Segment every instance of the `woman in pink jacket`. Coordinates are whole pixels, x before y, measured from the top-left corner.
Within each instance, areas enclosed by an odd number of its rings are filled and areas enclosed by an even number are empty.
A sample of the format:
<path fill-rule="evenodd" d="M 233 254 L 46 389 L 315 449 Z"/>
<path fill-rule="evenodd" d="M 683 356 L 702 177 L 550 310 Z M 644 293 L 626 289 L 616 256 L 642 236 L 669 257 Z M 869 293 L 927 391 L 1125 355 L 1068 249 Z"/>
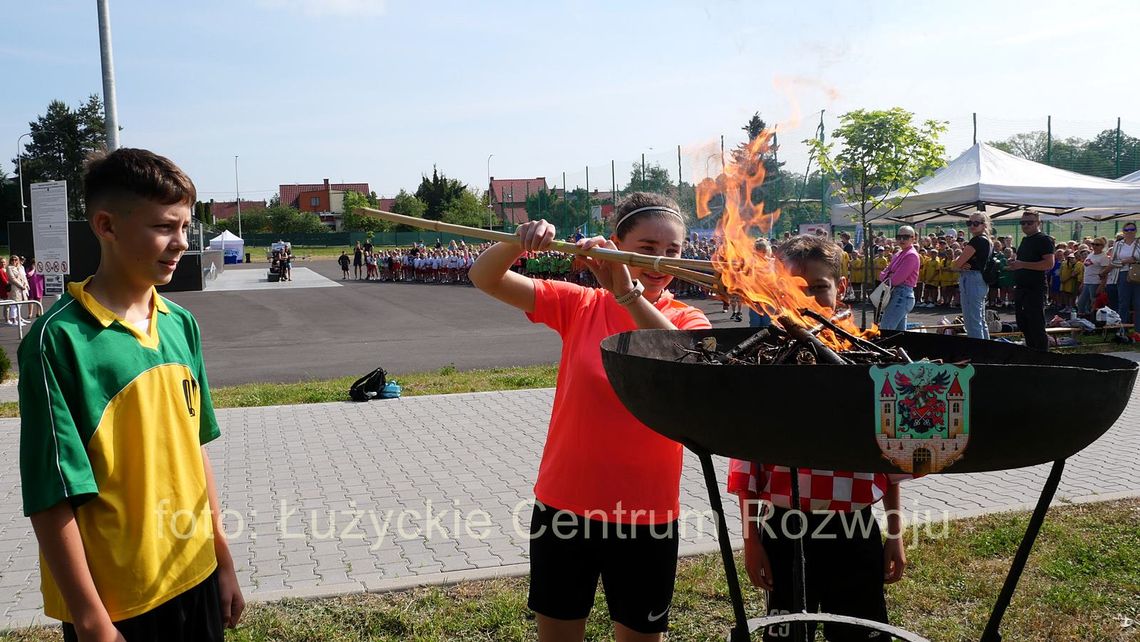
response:
<path fill-rule="evenodd" d="M 890 297 L 884 309 L 879 325 L 880 329 L 897 330 L 906 330 L 907 315 L 915 306 L 914 288 L 917 283 L 921 262 L 920 256 L 914 248 L 915 230 L 910 226 L 902 226 L 895 237 L 900 249 L 889 264 L 880 274 L 880 280 L 889 282 L 891 288 Z"/>

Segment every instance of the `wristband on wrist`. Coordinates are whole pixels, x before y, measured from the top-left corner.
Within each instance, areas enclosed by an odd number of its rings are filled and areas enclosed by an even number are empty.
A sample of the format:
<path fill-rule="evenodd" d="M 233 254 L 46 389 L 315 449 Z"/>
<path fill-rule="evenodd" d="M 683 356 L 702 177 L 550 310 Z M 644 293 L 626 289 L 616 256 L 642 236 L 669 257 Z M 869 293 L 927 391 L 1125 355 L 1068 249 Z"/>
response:
<path fill-rule="evenodd" d="M 633 302 L 636 298 L 641 297 L 645 287 L 636 280 L 633 280 L 633 288 L 620 296 L 615 296 L 615 300 L 619 305 L 626 306 Z"/>

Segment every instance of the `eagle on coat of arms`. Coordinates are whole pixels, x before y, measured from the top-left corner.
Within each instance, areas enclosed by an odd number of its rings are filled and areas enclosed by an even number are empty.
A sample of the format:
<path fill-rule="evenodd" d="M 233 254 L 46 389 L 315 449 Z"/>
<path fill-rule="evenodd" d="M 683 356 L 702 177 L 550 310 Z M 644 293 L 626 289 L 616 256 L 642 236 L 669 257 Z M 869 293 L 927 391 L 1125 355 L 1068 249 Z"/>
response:
<path fill-rule="evenodd" d="M 951 381 L 950 373 L 944 370 L 935 370 L 931 373 L 927 368 L 919 367 L 912 378 L 902 371 L 894 373 L 894 384 L 899 395 L 898 408 L 899 426 L 905 426 L 912 432 L 919 435 L 925 435 L 944 428 L 947 408 L 944 395 Z"/>

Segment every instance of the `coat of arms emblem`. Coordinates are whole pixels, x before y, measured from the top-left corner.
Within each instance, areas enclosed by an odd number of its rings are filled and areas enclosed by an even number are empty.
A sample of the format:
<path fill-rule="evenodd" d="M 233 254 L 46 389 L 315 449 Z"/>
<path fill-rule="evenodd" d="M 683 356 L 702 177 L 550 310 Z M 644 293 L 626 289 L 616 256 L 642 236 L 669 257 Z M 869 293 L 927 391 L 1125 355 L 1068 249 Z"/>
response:
<path fill-rule="evenodd" d="M 973 365 L 959 366 L 926 362 L 871 368 L 870 373 L 876 393 L 876 438 L 884 457 L 907 473 L 926 474 L 941 471 L 963 455 L 969 438 L 969 383 L 974 373 Z"/>

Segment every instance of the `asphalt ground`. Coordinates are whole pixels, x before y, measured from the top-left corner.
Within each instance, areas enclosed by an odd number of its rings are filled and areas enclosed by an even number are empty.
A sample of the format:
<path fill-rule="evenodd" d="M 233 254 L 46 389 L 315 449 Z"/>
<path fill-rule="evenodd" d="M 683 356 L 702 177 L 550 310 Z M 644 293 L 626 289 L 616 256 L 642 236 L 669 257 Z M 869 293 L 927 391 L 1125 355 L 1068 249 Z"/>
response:
<path fill-rule="evenodd" d="M 524 315 L 468 286 L 343 280 L 335 259 L 299 261 L 295 265 L 327 278 L 343 287 L 299 287 L 301 283 L 262 284 L 251 290 L 170 293 L 165 296 L 190 310 L 200 322 L 210 385 L 219 386 L 259 382 L 298 382 L 365 373 L 380 365 L 392 373 L 432 371 L 451 364 L 461 370 L 490 367 L 552 363 L 559 359 L 561 343 L 557 335 L 545 326 L 529 322 Z M 739 325 L 722 312 L 719 300 L 685 299 L 706 312 L 714 326 Z M 0 326 L 0 344 L 14 362 L 19 338 L 15 327 Z M 957 316 L 957 311 L 943 310 L 917 310 L 910 315 L 911 322 L 934 323 L 944 315 Z M 237 270 L 266 271 L 267 263 L 257 262 L 249 265 L 227 266 L 227 273 Z"/>

